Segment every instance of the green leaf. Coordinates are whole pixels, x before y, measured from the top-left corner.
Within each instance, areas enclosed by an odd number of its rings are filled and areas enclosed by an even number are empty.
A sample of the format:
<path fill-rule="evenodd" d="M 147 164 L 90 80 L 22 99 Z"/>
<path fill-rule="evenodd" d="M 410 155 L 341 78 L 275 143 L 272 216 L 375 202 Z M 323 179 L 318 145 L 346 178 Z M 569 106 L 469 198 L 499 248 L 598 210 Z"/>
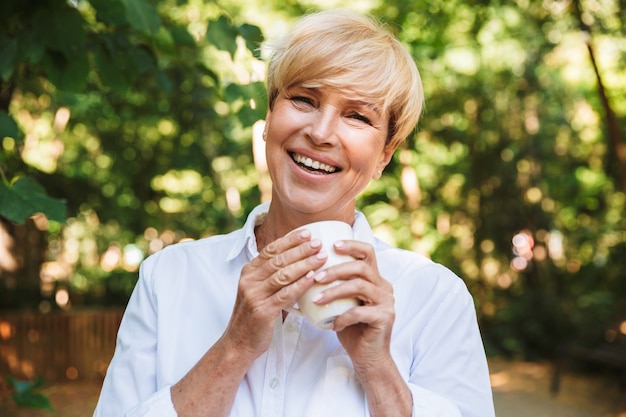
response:
<path fill-rule="evenodd" d="M 210 21 L 207 29 L 206 36 L 207 40 L 216 47 L 221 50 L 228 51 L 233 58 L 237 48 L 236 38 L 238 34 L 238 29 L 231 25 L 230 20 L 225 15 L 221 15 L 216 21 Z"/>
<path fill-rule="evenodd" d="M 18 380 L 8 375 L 6 379 L 9 383 L 16 391 L 12 397 L 16 404 L 20 406 L 26 406 L 53 411 L 48 398 L 43 394 L 34 392 L 34 390 L 45 386 L 44 380 L 40 377 L 33 381 L 22 381 Z"/>
<path fill-rule="evenodd" d="M 68 6 L 58 7 L 51 9 L 39 9 L 35 14 L 33 18 L 33 29 L 36 33 L 39 40 L 50 49 L 60 52 L 67 58 L 75 59 L 80 56 L 85 55 L 84 51 L 86 42 L 86 32 L 84 26 L 85 22 L 79 12 L 75 8 Z"/>
<path fill-rule="evenodd" d="M 186 28 L 179 26 L 174 26 L 170 28 L 171 34 L 176 44 L 184 46 L 190 46 L 192 47 L 196 45 L 196 41 L 187 30 Z"/>
<path fill-rule="evenodd" d="M 98 21 L 112 25 L 122 25 L 128 23 L 126 13 L 126 8 L 121 0 L 89 0 L 89 1 L 96 11 L 96 17 Z"/>
<path fill-rule="evenodd" d="M 132 66 L 136 68 L 138 73 L 142 74 L 153 71 L 155 70 L 157 66 L 156 59 L 153 54 L 153 51 L 147 48 L 139 47 L 141 48 L 130 48 L 124 51 L 131 60 L 132 58 L 134 65 Z"/>
<path fill-rule="evenodd" d="M 38 64 L 42 59 L 45 49 L 43 42 L 38 38 L 36 33 L 32 31 L 24 31 L 20 33 L 18 41 L 18 60 L 25 60 L 33 64 Z"/>
<path fill-rule="evenodd" d="M 61 222 L 65 222 L 66 218 L 66 202 L 62 199 L 51 198 L 46 194 L 45 189 L 32 178 L 28 177 L 22 177 L 10 186 L 0 181 L 0 215 L 11 221 L 22 224 L 27 217 L 37 213 L 43 213 L 51 220 Z"/>
<path fill-rule="evenodd" d="M 161 20 L 155 7 L 144 0 L 121 0 L 126 9 L 126 19 L 130 24 L 133 27 L 141 32 L 153 35 L 157 33 L 161 24 Z"/>
<path fill-rule="evenodd" d="M 17 392 L 13 394 L 13 399 L 17 405 L 30 407 L 52 411 L 54 411 L 50 403 L 48 398 L 43 394 L 30 391 L 23 392 Z"/>
<path fill-rule="evenodd" d="M 167 53 L 171 54 L 176 51 L 176 47 L 175 42 L 172 35 L 168 29 L 162 26 L 161 26 L 158 31 L 153 37 L 153 42 L 156 47 L 161 50 Z"/>
<path fill-rule="evenodd" d="M 87 76 L 89 71 L 89 62 L 86 54 L 82 54 L 69 58 L 62 54 L 52 51 L 48 51 L 44 57 L 43 64 L 45 72 L 48 78 L 55 86 L 61 90 L 76 92 L 82 92 L 85 88 L 87 80 Z"/>
<path fill-rule="evenodd" d="M 166 95 L 171 93 L 173 89 L 174 86 L 172 81 L 168 75 L 162 71 L 158 71 L 156 75 L 156 81 L 161 91 Z"/>
<path fill-rule="evenodd" d="M 263 82 L 255 82 L 248 84 L 238 84 L 232 83 L 227 86 L 224 91 L 224 99 L 229 102 L 239 99 L 243 99 L 247 101 L 253 98 L 258 103 L 266 100 L 265 95 L 265 86 Z"/>
<path fill-rule="evenodd" d="M 244 24 L 239 27 L 239 32 L 245 40 L 247 48 L 251 51 L 254 57 L 261 60 L 261 53 L 260 48 L 261 44 L 264 40 L 263 34 L 261 30 L 258 26 L 248 24 Z"/>
<path fill-rule="evenodd" d="M 266 116 L 267 108 L 266 104 L 267 100 L 264 95 L 265 88 L 263 82 L 257 82 L 245 85 L 233 84 L 229 84 L 224 91 L 224 99 L 228 102 L 233 102 L 240 99 L 244 100 L 245 104 L 240 110 L 238 114 L 240 120 L 244 126 L 250 126 Z M 255 104 L 254 109 L 250 104 L 250 100 L 254 100 Z"/>
<path fill-rule="evenodd" d="M 8 80 L 11 76 L 13 72 L 15 64 L 17 52 L 17 40 L 13 38 L 5 37 L 0 37 L 0 51 L 3 51 L 0 54 L 0 79 L 4 80 Z"/>
<path fill-rule="evenodd" d="M 117 91 L 122 93 L 132 86 L 138 77 L 139 73 L 135 60 L 129 55 L 125 49 L 116 49 L 112 51 L 102 45 L 98 45 L 94 52 L 94 61 L 96 65 L 98 74 L 103 84 Z"/>
<path fill-rule="evenodd" d="M 0 110 L 0 139 L 6 137 L 10 137 L 20 141 L 21 138 L 21 133 L 19 128 L 17 124 L 13 118 L 3 110 Z"/>
<path fill-rule="evenodd" d="M 252 109 L 250 106 L 246 105 L 239 110 L 238 117 L 243 126 L 246 127 L 252 126 L 256 122 L 264 118 L 265 114 L 258 111 L 258 109 Z"/>

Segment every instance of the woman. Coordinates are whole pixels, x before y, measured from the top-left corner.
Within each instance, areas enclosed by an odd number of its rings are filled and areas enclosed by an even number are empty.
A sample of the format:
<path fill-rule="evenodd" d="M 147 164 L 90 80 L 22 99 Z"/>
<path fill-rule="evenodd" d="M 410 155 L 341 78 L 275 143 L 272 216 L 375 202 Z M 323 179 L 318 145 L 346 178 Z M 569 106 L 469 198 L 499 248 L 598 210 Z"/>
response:
<path fill-rule="evenodd" d="M 305 16 L 276 47 L 268 67 L 269 108 L 264 135 L 268 165 L 273 184 L 271 203 L 261 205 L 251 212 L 243 228 L 230 234 L 170 246 L 145 260 L 119 331 L 116 352 L 108 370 L 95 417 L 144 416 L 449 416 L 488 417 L 494 415 L 485 357 L 471 297 L 462 281 L 448 270 L 414 253 L 391 248 L 375 238 L 364 216 L 355 210 L 355 199 L 372 179 L 378 179 L 398 146 L 417 124 L 423 99 L 420 77 L 410 56 L 395 39 L 370 20 L 345 12 L 331 11 Z M 319 330 L 298 315 L 285 312 L 315 282 L 326 283 L 341 279 L 346 282 L 325 291 L 317 303 L 324 305 L 337 298 L 357 297 L 362 303 L 337 318 L 333 330 Z M 352 256 L 356 260 L 315 273 L 327 257 L 307 230 L 289 233 L 301 225 L 320 220 L 340 220 L 352 224 L 355 240 L 338 242 L 335 251 Z"/>

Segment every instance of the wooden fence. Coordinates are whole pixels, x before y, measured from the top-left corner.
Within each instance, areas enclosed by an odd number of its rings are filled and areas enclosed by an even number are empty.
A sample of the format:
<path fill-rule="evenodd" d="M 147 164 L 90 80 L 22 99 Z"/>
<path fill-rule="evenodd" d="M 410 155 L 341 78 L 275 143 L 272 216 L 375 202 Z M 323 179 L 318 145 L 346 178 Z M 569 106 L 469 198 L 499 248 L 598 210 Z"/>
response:
<path fill-rule="evenodd" d="M 68 380 L 102 379 L 114 351 L 116 336 L 123 312 L 121 309 L 57 312 L 44 314 L 35 312 L 0 312 L 0 375 L 11 375 L 19 379 L 32 379 L 36 377 L 44 377 L 47 383 Z"/>

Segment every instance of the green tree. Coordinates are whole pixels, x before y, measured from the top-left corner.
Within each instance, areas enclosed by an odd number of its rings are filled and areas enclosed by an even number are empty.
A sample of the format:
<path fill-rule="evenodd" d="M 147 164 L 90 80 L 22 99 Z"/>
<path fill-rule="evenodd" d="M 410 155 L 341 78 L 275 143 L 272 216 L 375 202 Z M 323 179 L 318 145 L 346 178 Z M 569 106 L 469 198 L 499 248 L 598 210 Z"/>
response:
<path fill-rule="evenodd" d="M 549 357 L 560 343 L 572 340 L 595 344 L 606 339 L 612 321 L 626 319 L 626 287 L 622 278 L 626 238 L 623 146 L 626 113 L 624 27 L 626 7 L 617 0 L 564 2 L 560 1 L 382 1 L 371 10 L 408 46 L 422 73 L 427 100 L 425 114 L 416 132 L 399 151 L 381 179 L 369 187 L 358 202 L 379 235 L 394 244 L 426 254 L 457 271 L 474 294 L 488 351 Z M 3 195 L 22 196 L 21 186 L 35 193 L 36 211 L 67 202 L 67 225 L 31 217 L 22 228 L 4 220 L 19 248 L 36 247 L 39 259 L 29 274 L 3 272 L 4 285 L 31 280 L 55 306 L 54 294 L 68 294 L 72 305 L 112 303 L 123 304 L 135 281 L 137 261 L 172 242 L 232 230 L 261 198 L 261 177 L 254 164 L 252 148 L 253 124 L 264 117 L 266 104 L 258 45 L 263 33 L 281 33 L 295 16 L 319 7 L 309 1 L 265 2 L 230 0 L 216 4 L 193 0 L 55 1 L 45 4 L 11 1 L 0 4 L 2 56 L 0 60 L 2 152 L 0 162 L 4 176 Z M 0 289 L 1 306 L 19 297 Z M 337 0 L 335 5 L 366 8 L 368 3 L 351 4 Z M 36 240 L 40 229 L 47 230 L 47 239 Z M 48 213 L 51 220 L 65 216 Z"/>
<path fill-rule="evenodd" d="M 191 237 L 231 226 L 242 209 L 228 209 L 224 191 L 229 188 L 253 193 L 251 180 L 237 182 L 222 171 L 239 166 L 244 174 L 251 177 L 250 125 L 265 115 L 262 83 L 255 79 L 252 66 L 263 38 L 259 27 L 234 21 L 216 5 L 200 2 L 100 0 L 70 2 L 59 0 L 43 3 L 8 1 L 0 6 L 1 23 L 0 38 L 4 53 L 0 65 L 2 81 L 2 106 L 0 113 L 3 182 L 0 188 L 0 210 L 5 228 L 17 243 L 13 247 L 28 253 L 14 254 L 15 259 L 29 259 L 31 264 L 41 265 L 44 252 L 39 248 L 29 248 L 28 239 L 38 232 L 31 219 L 23 227 L 29 230 L 22 234 L 16 224 L 39 211 L 55 222 L 50 229 L 50 243 L 61 252 L 48 251 L 48 258 L 69 257 L 63 264 L 74 274 L 74 288 L 93 287 L 100 291 L 109 285 L 95 258 L 113 244 L 123 247 L 137 242 L 144 252 L 149 251 L 142 236 L 147 227 L 176 230 L 182 226 Z M 29 279 L 12 277 L 14 285 L 39 283 L 37 267 Z M 77 242 L 76 255 L 63 255 L 68 241 Z M 122 279 L 122 294 L 132 285 L 132 279 Z M 57 223 L 65 221 L 65 204 L 70 216 L 67 227 Z M 122 270 L 118 275 L 131 275 Z"/>
<path fill-rule="evenodd" d="M 386 18 L 410 47 L 423 73 L 428 107 L 419 131 L 401 156 L 389 183 L 370 199 L 379 201 L 382 193 L 395 195 L 394 211 L 398 214 L 393 230 L 410 230 L 399 236 L 407 247 L 416 245 L 463 276 L 476 297 L 481 322 L 490 352 L 550 356 L 559 345 L 570 340 L 598 343 L 613 320 L 626 318 L 623 302 L 626 294 L 617 258 L 624 252 L 625 160 L 619 156 L 624 144 L 626 98 L 617 80 L 623 74 L 625 51 L 618 40 L 624 39 L 623 10 L 617 2 L 592 3 L 518 2 L 405 1 L 385 4 L 375 13 Z M 420 205 L 411 209 L 401 184 L 402 172 L 408 169 L 419 179 Z"/>

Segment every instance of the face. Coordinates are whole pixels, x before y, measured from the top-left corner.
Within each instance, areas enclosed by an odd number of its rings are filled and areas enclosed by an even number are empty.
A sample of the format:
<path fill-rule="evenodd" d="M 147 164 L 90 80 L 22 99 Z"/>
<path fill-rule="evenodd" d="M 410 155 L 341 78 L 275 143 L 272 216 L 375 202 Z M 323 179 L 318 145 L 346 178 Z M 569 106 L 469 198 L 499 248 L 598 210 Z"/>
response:
<path fill-rule="evenodd" d="M 352 94 L 324 87 L 316 88 L 294 86 L 278 96 L 266 120 L 266 155 L 273 186 L 272 206 L 282 211 L 285 216 L 301 215 L 305 221 L 332 219 L 352 222 L 354 216 L 355 198 L 368 184 L 372 178 L 378 178 L 392 156 L 393 150 L 385 147 L 388 129 L 388 117 L 369 103 Z"/>

